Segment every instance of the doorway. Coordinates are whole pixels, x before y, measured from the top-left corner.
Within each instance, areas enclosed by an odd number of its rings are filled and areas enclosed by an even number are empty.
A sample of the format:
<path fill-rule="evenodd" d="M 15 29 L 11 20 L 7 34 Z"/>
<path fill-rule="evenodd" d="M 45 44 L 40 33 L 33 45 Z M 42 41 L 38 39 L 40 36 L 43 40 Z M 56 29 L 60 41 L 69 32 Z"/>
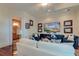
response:
<path fill-rule="evenodd" d="M 19 42 L 19 40 L 21 37 L 20 31 L 21 29 L 21 19 L 17 17 L 14 17 L 12 20 L 12 49 L 13 53 L 12 51 L 13 55 L 16 55 L 17 49 L 17 48 L 16 45 L 17 47 L 17 42 Z"/>
<path fill-rule="evenodd" d="M 20 37 L 21 24 L 21 21 L 16 19 L 12 19 L 12 24 L 13 24 L 12 28 L 13 32 L 12 33 L 14 42 L 15 41 L 19 41 Z"/>

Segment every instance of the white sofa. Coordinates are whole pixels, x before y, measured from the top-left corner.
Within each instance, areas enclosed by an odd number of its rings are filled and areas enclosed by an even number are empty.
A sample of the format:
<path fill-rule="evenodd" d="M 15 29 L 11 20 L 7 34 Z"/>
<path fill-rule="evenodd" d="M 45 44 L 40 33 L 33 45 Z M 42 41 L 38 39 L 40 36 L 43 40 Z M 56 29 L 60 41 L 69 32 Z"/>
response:
<path fill-rule="evenodd" d="M 20 39 L 20 41 L 21 42 L 17 43 L 17 55 L 20 56 L 74 56 L 74 50 L 72 45 L 74 44 L 72 43 L 57 43 L 43 42 L 39 41 L 38 44 L 38 48 L 36 48 L 36 41 L 28 39 Z"/>

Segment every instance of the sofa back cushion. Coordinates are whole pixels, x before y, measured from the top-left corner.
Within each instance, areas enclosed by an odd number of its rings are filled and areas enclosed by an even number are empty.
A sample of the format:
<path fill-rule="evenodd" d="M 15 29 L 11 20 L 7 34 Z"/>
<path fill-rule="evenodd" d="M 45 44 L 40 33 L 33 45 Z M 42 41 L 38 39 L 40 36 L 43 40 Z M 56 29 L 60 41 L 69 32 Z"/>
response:
<path fill-rule="evenodd" d="M 79 37 L 78 36 L 74 36 L 74 44 L 73 45 L 74 49 L 78 49 L 79 45 Z"/>

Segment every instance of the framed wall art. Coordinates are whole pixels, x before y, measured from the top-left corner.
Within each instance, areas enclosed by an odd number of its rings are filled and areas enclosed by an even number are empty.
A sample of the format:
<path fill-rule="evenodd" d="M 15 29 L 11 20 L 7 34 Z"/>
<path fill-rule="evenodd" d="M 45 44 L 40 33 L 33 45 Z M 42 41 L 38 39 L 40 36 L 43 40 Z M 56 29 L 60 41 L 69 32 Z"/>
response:
<path fill-rule="evenodd" d="M 30 28 L 30 24 L 29 23 L 25 23 L 25 29 L 29 29 Z"/>
<path fill-rule="evenodd" d="M 30 26 L 33 26 L 33 20 L 29 20 L 29 22 Z"/>
<path fill-rule="evenodd" d="M 72 22 L 73 24 L 72 20 L 67 20 L 65 21 L 64 22 L 64 26 L 72 26 Z"/>
<path fill-rule="evenodd" d="M 64 28 L 64 33 L 73 33 L 73 28 L 71 27 L 66 27 L 68 28 Z"/>
<path fill-rule="evenodd" d="M 42 32 L 42 23 L 38 23 L 38 32 Z"/>

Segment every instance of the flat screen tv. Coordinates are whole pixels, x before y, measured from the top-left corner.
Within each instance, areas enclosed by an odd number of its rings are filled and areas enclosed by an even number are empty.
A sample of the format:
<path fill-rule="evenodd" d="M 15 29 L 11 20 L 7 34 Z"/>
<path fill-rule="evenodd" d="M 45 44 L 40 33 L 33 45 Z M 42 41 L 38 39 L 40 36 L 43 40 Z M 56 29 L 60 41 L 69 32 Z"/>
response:
<path fill-rule="evenodd" d="M 44 31 L 47 32 L 59 32 L 60 30 L 60 22 L 54 22 L 50 23 L 45 23 L 44 27 Z"/>

